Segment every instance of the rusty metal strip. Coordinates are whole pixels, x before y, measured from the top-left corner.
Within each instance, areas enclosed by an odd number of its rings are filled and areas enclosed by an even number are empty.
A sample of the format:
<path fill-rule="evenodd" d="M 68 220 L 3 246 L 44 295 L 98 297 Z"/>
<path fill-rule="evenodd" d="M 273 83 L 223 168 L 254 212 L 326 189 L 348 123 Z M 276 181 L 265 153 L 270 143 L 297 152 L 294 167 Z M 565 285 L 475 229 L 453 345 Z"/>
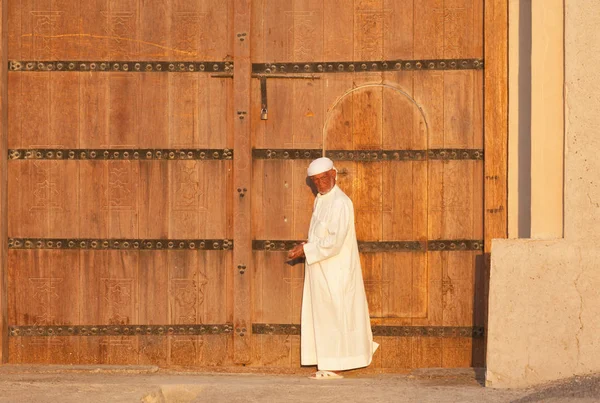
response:
<path fill-rule="evenodd" d="M 335 161 L 351 161 L 366 162 L 389 161 L 411 161 L 438 160 L 483 160 L 484 154 L 483 149 L 431 149 L 427 150 L 326 150 L 324 155 Z M 310 159 L 322 157 L 322 151 L 319 149 L 253 149 L 253 158 L 258 159 Z"/>
<path fill-rule="evenodd" d="M 359 251 L 364 253 L 387 252 L 416 252 L 435 251 L 475 251 L 482 250 L 483 244 L 483 240 L 429 240 L 425 248 L 425 241 L 381 241 L 377 242 L 363 241 L 358 241 Z M 252 244 L 253 250 L 257 251 L 280 252 L 288 251 L 302 242 L 298 240 L 253 240 Z"/>
<path fill-rule="evenodd" d="M 9 326 L 9 335 L 13 337 L 67 336 L 142 336 L 146 335 L 161 336 L 224 334 L 232 334 L 233 330 L 233 324 L 226 324 L 204 324 L 200 325 L 196 324 L 148 325 L 69 325 L 47 326 Z"/>
<path fill-rule="evenodd" d="M 359 241 L 358 243 L 359 251 L 364 253 L 381 252 L 415 252 L 424 251 L 425 247 L 424 243 L 417 241 L 393 242 L 375 242 Z"/>
<path fill-rule="evenodd" d="M 361 161 L 365 162 L 386 161 L 420 161 L 428 159 L 433 160 L 482 160 L 484 154 L 482 149 L 430 149 L 428 150 L 327 150 L 325 155 L 335 161 Z"/>
<path fill-rule="evenodd" d="M 233 150 L 227 149 L 10 149 L 9 154 L 9 160 L 31 159 L 38 160 L 199 160 L 203 161 L 216 160 L 231 160 L 233 157 Z"/>
<path fill-rule="evenodd" d="M 16 72 L 54 71 L 63 72 L 158 72 L 174 73 L 176 72 L 183 73 L 233 73 L 233 62 L 227 61 L 223 62 L 213 61 L 165 61 L 161 62 L 151 61 L 21 61 L 11 60 L 9 63 L 9 71 Z"/>
<path fill-rule="evenodd" d="M 357 161 L 366 162 L 389 161 L 421 161 L 426 160 L 427 155 L 427 151 L 423 150 L 326 150 L 326 156 L 335 161 Z"/>
<path fill-rule="evenodd" d="M 233 248 L 233 241 L 227 239 L 223 240 L 219 239 L 196 239 L 192 240 L 188 239 L 183 240 L 169 239 L 60 239 L 38 238 L 9 238 L 8 245 L 9 249 L 81 249 L 104 250 L 229 250 Z"/>
<path fill-rule="evenodd" d="M 313 159 L 318 158 L 322 156 L 322 150 L 318 149 L 252 149 L 252 155 L 254 159 Z"/>
<path fill-rule="evenodd" d="M 433 160 L 484 160 L 484 149 L 428 149 L 428 159 Z"/>
<path fill-rule="evenodd" d="M 479 251 L 483 250 L 483 240 L 428 240 L 428 251 Z"/>
<path fill-rule="evenodd" d="M 451 337 L 476 338 L 480 338 L 484 336 L 484 328 L 480 326 L 472 327 L 462 327 L 430 326 L 426 327 L 420 326 L 387 326 L 377 325 L 372 327 L 373 336 L 396 337 L 440 337 L 444 338 Z M 261 324 L 255 323 L 252 327 L 253 334 L 276 335 L 300 335 L 301 326 L 298 324 Z"/>
<path fill-rule="evenodd" d="M 252 73 L 257 74 L 270 74 L 274 73 L 283 74 L 331 73 L 377 72 L 394 71 L 463 70 L 480 70 L 484 68 L 484 63 L 482 59 L 427 59 L 423 60 L 398 60 L 376 61 L 331 62 L 261 63 L 256 63 L 252 65 Z"/>

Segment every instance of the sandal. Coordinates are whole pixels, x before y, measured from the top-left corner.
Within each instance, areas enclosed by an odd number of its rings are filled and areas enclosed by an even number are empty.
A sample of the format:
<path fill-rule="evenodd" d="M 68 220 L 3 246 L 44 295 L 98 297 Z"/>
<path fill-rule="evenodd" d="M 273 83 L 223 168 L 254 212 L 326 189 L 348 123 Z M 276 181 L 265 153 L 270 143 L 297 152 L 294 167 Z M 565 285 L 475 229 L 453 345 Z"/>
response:
<path fill-rule="evenodd" d="M 318 380 L 340 379 L 344 378 L 343 376 L 330 371 L 325 371 L 319 370 L 314 374 L 309 377 L 309 379 Z"/>

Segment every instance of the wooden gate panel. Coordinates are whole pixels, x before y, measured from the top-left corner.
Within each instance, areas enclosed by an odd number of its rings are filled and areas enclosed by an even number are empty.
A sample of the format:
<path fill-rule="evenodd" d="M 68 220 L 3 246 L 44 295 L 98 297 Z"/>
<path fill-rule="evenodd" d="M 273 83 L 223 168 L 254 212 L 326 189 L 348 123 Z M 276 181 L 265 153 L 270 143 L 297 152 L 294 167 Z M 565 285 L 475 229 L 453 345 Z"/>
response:
<path fill-rule="evenodd" d="M 43 4 L 30 1 L 10 4 L 10 58 L 15 64 L 9 78 L 10 129 L 9 147 L 15 155 L 9 166 L 10 209 L 10 238 L 43 238 L 39 240 L 12 240 L 9 268 L 12 290 L 22 290 L 33 279 L 69 277 L 71 286 L 57 289 L 57 305 L 76 316 L 67 317 L 58 311 L 46 322 L 16 318 L 39 308 L 34 301 L 12 301 L 11 361 L 58 363 L 158 363 L 164 365 L 232 365 L 231 324 L 233 320 L 233 264 L 230 250 L 192 250 L 214 247 L 200 242 L 186 242 L 181 251 L 156 251 L 171 248 L 168 239 L 230 239 L 233 234 L 231 151 L 233 139 L 230 109 L 233 86 L 229 76 L 214 78 L 207 71 L 223 75 L 223 68 L 214 70 L 212 65 L 164 64 L 157 74 L 158 64 L 126 64 L 122 61 L 184 61 L 229 60 L 233 50 L 232 1 L 155 2 L 142 6 L 134 0 L 124 2 L 55 0 Z M 167 149 L 211 149 L 182 161 Z M 25 254 L 35 261 L 36 273 L 26 271 L 11 254 Z M 165 239 L 164 243 L 153 242 L 151 250 L 139 251 L 147 246 L 139 238 Z M 148 159 L 144 151 L 134 158 L 132 153 L 145 148 L 155 149 Z M 201 322 L 218 325 L 209 335 Z M 169 324 L 192 325 L 191 329 L 164 327 Z M 40 60 L 48 63 L 19 63 L 25 60 Z M 91 153 L 108 154 L 107 160 Z M 117 245 L 113 239 L 128 238 Z M 26 71 L 32 69 L 64 71 Z"/>
<path fill-rule="evenodd" d="M 316 74 L 322 89 L 325 129 L 324 150 L 377 150 L 379 158 L 388 150 L 414 150 L 423 154 L 414 161 L 383 162 L 335 161 L 340 173 L 338 183 L 354 201 L 359 239 L 366 241 L 420 241 L 422 252 L 361 252 L 367 293 L 374 324 L 383 328 L 375 329 L 376 339 L 382 343 L 381 355 L 375 356 L 375 365 L 384 368 L 461 365 L 468 365 L 472 355 L 470 338 L 442 336 L 438 338 L 413 336 L 406 338 L 379 336 L 389 326 L 433 326 L 437 329 L 473 326 L 473 304 L 475 273 L 480 252 L 477 246 L 482 237 L 482 162 L 476 151 L 482 148 L 481 70 L 337 73 L 343 68 L 370 70 L 370 63 L 347 66 L 330 62 L 342 60 L 477 58 L 482 56 L 483 2 L 474 0 L 405 2 L 375 0 L 356 2 L 353 9 L 329 2 L 323 6 L 309 5 L 306 14 L 296 13 L 293 4 L 283 6 L 283 11 L 269 9 L 269 2 L 256 2 L 254 11 L 253 46 L 253 63 L 322 61 L 331 63 L 335 74 Z M 255 148 L 302 148 L 296 140 L 295 124 L 300 118 L 294 93 L 299 80 L 267 79 L 268 88 L 276 87 L 277 91 L 268 90 L 269 110 L 267 122 L 253 120 L 254 143 Z M 300 168 L 302 160 L 283 162 L 275 155 L 271 161 L 255 161 L 261 176 L 260 192 L 253 199 L 256 213 L 266 200 L 278 213 L 288 206 L 289 195 L 273 183 L 285 183 L 290 169 L 280 169 L 285 163 Z M 299 20 L 323 20 L 323 55 L 319 44 L 305 45 L 311 52 L 298 52 L 296 39 L 309 35 Z M 279 231 L 284 225 L 276 222 L 271 229 L 262 224 L 269 218 L 260 218 L 253 231 L 254 239 L 302 239 L 299 232 Z M 294 304 L 290 301 L 274 310 L 264 300 L 266 291 L 262 291 L 255 321 L 280 321 Z M 274 267 L 281 267 L 284 253 L 255 251 L 257 271 L 266 271 L 268 255 Z M 278 296 L 267 295 L 267 299 L 278 300 L 289 291 L 280 289 L 281 274 L 269 279 Z M 431 71 L 428 61 L 414 62 L 401 68 Z M 291 362 L 291 350 L 282 348 L 275 365 Z M 453 148 L 468 149 L 468 156 L 455 161 Z M 299 63 L 295 75 L 317 70 Z M 293 16 L 287 32 L 282 29 L 285 13 Z M 390 89 L 375 84 L 391 85 L 406 94 L 398 96 Z M 370 85 L 350 93 L 332 108 L 338 98 L 361 85 Z M 260 96 L 260 84 L 256 79 L 253 90 L 257 100 Z M 285 344 L 290 339 L 283 335 L 270 341 Z M 265 73 L 287 74 L 293 72 L 277 68 Z M 301 199 L 300 190 L 294 186 L 292 199 Z"/>
<path fill-rule="evenodd" d="M 9 202 L 12 207 L 9 222 L 9 233 L 11 237 L 27 236 L 32 237 L 61 237 L 77 235 L 78 224 L 77 226 L 78 202 L 72 184 L 77 183 L 78 173 L 76 169 L 67 170 L 63 171 L 56 161 L 42 161 L 28 162 L 21 161 L 9 164 L 8 172 L 9 182 L 9 188 L 12 192 L 9 196 Z M 71 162 L 71 166 L 75 165 Z"/>
<path fill-rule="evenodd" d="M 169 286 L 170 282 L 168 266 L 168 251 L 157 251 L 155 252 L 141 252 L 139 259 L 139 323 L 144 323 L 157 325 L 169 323 Z M 146 364 L 164 366 L 168 365 L 167 356 L 168 340 L 163 336 L 147 336 L 139 338 L 139 365 Z M 183 291 L 184 296 L 190 295 Z"/>
<path fill-rule="evenodd" d="M 9 295 L 9 319 L 10 323 L 27 326 L 36 325 L 42 326 L 57 323 L 77 323 L 80 309 L 80 305 L 77 291 L 79 278 L 80 268 L 77 252 L 69 252 L 58 254 L 54 251 L 44 251 L 40 252 L 11 250 L 9 254 L 10 269 L 9 274 L 9 286 L 12 291 Z M 67 363 L 77 363 L 78 341 L 75 337 L 20 337 L 14 347 L 21 351 L 20 357 L 14 357 L 24 362 L 51 363 L 55 360 Z"/>

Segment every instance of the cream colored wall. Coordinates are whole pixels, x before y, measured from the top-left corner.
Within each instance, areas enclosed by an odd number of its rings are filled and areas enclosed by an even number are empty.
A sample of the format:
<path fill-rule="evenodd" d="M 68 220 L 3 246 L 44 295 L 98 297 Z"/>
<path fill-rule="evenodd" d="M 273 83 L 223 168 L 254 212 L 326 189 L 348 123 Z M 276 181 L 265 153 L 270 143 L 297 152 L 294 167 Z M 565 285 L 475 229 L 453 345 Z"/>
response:
<path fill-rule="evenodd" d="M 563 89 L 564 85 L 563 24 L 563 0 L 532 0 L 531 5 L 531 209 L 531 238 L 540 239 L 559 238 L 563 236 L 563 174 L 564 108 Z"/>
<path fill-rule="evenodd" d="M 597 0 L 573 0 L 566 2 L 564 12 L 565 75 L 564 200 L 564 239 L 548 240 L 515 239 L 509 240 L 494 240 L 492 248 L 488 330 L 487 385 L 493 387 L 522 387 L 580 374 L 600 372 L 600 189 L 600 160 L 597 156 L 600 152 L 600 81 L 597 77 L 597 67 L 600 63 L 600 37 L 596 32 L 600 22 Z M 532 189 L 536 188 L 542 202 L 545 188 L 535 187 L 533 182 L 541 178 L 532 173 Z M 532 142 L 534 136 L 543 134 L 532 132 Z"/>
<path fill-rule="evenodd" d="M 553 239 L 563 237 L 563 176 L 564 108 L 563 85 L 564 81 L 563 28 L 563 0 L 509 0 L 509 109 L 508 230 L 509 238 Z"/>

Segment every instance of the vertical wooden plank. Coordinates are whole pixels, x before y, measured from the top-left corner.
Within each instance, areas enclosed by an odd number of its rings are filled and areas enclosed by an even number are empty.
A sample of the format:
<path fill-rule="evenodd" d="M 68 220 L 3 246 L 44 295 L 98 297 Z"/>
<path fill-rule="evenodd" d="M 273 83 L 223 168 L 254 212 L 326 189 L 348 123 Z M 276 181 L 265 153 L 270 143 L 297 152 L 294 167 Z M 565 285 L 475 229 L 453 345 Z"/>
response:
<path fill-rule="evenodd" d="M 109 41 L 109 37 L 111 36 L 109 23 L 110 15 L 109 0 L 89 0 L 84 2 L 80 2 L 80 23 L 79 30 L 82 34 L 80 41 L 80 54 L 81 60 L 111 60 Z"/>
<path fill-rule="evenodd" d="M 444 75 L 444 148 L 473 148 L 475 143 L 474 138 L 474 104 L 473 77 L 474 73 L 471 71 L 462 72 L 445 72 Z"/>
<path fill-rule="evenodd" d="M 169 74 L 141 73 L 140 78 L 139 123 L 138 127 L 139 133 L 137 137 L 139 140 L 137 145 L 141 148 L 169 148 L 169 122 L 170 118 L 169 113 Z"/>
<path fill-rule="evenodd" d="M 436 59 L 443 58 L 444 46 L 444 0 L 420 0 L 414 2 L 414 20 L 417 22 L 414 27 L 414 59 Z"/>
<path fill-rule="evenodd" d="M 170 198 L 169 191 L 169 165 L 179 165 L 179 161 L 140 161 L 140 198 L 139 221 L 139 237 L 142 239 L 159 239 L 169 238 L 169 211 L 168 207 Z"/>
<path fill-rule="evenodd" d="M 177 73 L 169 76 L 169 94 L 168 98 L 169 112 L 169 142 L 171 147 L 180 148 L 189 148 L 198 147 L 199 143 L 199 131 L 200 125 L 198 113 L 199 108 L 198 104 L 199 96 L 206 90 L 201 90 L 198 86 L 198 74 L 188 73 Z"/>
<path fill-rule="evenodd" d="M 79 323 L 82 325 L 97 325 L 103 323 L 103 310 L 107 303 L 103 298 L 102 279 L 109 278 L 108 265 L 108 255 L 106 251 L 86 250 L 80 251 L 80 267 L 84 268 L 80 273 L 79 298 L 84 308 L 80 310 Z M 108 356 L 107 337 L 90 337 L 86 336 L 81 338 L 80 343 L 80 351 L 79 364 L 108 364 Z"/>
<path fill-rule="evenodd" d="M 102 211 L 108 216 L 108 229 L 109 237 L 114 238 L 139 238 L 139 177 L 140 161 L 119 161 L 118 160 L 105 162 L 106 195 L 103 201 Z"/>
<path fill-rule="evenodd" d="M 414 98 L 417 103 L 422 106 L 425 119 L 427 123 L 427 143 L 422 145 L 428 148 L 444 148 L 444 72 L 414 72 Z"/>
<path fill-rule="evenodd" d="M 444 57 L 449 59 L 479 57 L 474 54 L 474 39 L 473 32 L 475 28 L 474 25 L 473 13 L 474 9 L 473 4 L 473 0 L 444 0 Z"/>
<path fill-rule="evenodd" d="M 103 147 L 128 148 L 137 148 L 139 145 L 139 134 L 138 127 L 139 123 L 138 108 L 140 76 L 136 74 L 126 73 L 116 73 L 112 72 L 109 77 L 109 124 L 108 137 Z"/>
<path fill-rule="evenodd" d="M 65 72 L 54 72 L 48 76 L 50 97 L 50 109 L 48 126 L 39 129 L 48 132 L 48 144 L 60 148 L 79 148 L 79 129 L 80 117 L 79 119 L 80 106 L 79 73 Z"/>
<path fill-rule="evenodd" d="M 384 31 L 384 17 L 383 0 L 363 0 L 354 2 L 354 59 L 363 61 L 376 60 L 381 60 L 383 57 Z"/>
<path fill-rule="evenodd" d="M 231 29 L 232 25 L 231 14 L 234 3 L 230 0 L 226 1 L 220 0 L 204 0 L 202 5 L 206 11 L 206 24 L 199 28 L 203 31 L 204 37 L 204 46 L 201 55 L 209 60 L 225 60 L 228 56 L 232 54 L 232 43 L 234 36 Z M 250 7 L 248 7 L 248 29 L 246 37 L 249 42 L 250 35 Z"/>
<path fill-rule="evenodd" d="M 267 0 L 253 0 L 251 8 L 251 35 L 250 39 L 251 47 L 250 53 L 252 56 L 252 63 L 265 63 L 270 61 L 265 58 L 265 38 L 266 34 L 265 27 L 265 11 Z"/>
<path fill-rule="evenodd" d="M 108 0 L 108 7 L 101 15 L 106 19 L 107 27 L 105 35 L 109 37 L 108 43 L 110 60 L 134 60 L 138 57 L 140 48 L 139 31 L 140 31 L 139 22 L 139 2 L 136 0 Z"/>
<path fill-rule="evenodd" d="M 234 279 L 234 362 L 238 364 L 251 362 L 251 309 L 250 282 L 252 270 L 251 222 L 250 197 L 236 197 L 233 208 L 234 220 L 234 243 L 233 266 L 243 265 L 247 266 L 245 274 L 236 273 Z M 234 110 L 238 114 L 234 128 L 234 147 L 235 151 L 233 173 L 234 188 L 250 188 L 252 175 L 251 156 L 249 106 L 251 72 L 250 51 L 250 45 L 248 41 L 241 41 L 237 40 L 234 46 L 234 63 L 236 71 L 234 78 Z M 250 34 L 251 0 L 234 0 L 233 32 Z"/>
<path fill-rule="evenodd" d="M 324 2 L 323 8 L 324 18 L 324 29 L 323 38 L 324 46 L 323 53 L 324 61 L 352 61 L 354 57 L 355 26 L 354 25 L 354 7 L 350 5 L 348 0 L 329 0 Z"/>
<path fill-rule="evenodd" d="M 80 110 L 79 114 L 80 118 L 79 126 L 80 130 L 80 136 L 79 143 L 81 148 L 103 148 L 107 147 L 109 136 L 110 124 L 109 126 L 110 108 L 109 104 L 110 78 L 110 74 L 95 74 L 81 73 L 80 86 Z"/>
<path fill-rule="evenodd" d="M 8 124 L 8 132 L 10 135 L 7 140 L 9 149 L 23 148 L 22 143 L 22 109 L 21 105 L 22 99 L 21 95 L 22 89 L 22 81 L 23 75 L 14 72 L 7 75 L 8 88 L 7 103 L 11 105 L 11 108 L 7 111 L 8 117 L 7 116 Z"/>
<path fill-rule="evenodd" d="M 33 72 L 23 76 L 20 94 L 20 105 L 22 109 L 21 121 L 22 135 L 21 145 L 24 147 L 39 148 L 47 148 L 60 147 L 60 144 L 54 144 L 48 133 L 50 104 L 49 76 L 49 72 Z"/>
<path fill-rule="evenodd" d="M 8 214 L 7 210 L 8 202 L 8 174 L 7 170 L 8 140 L 8 76 L 7 72 L 8 60 L 8 28 L 7 24 L 8 12 L 8 0 L 0 0 L 0 364 L 8 362 L 8 299 L 7 295 L 8 291 Z"/>
<path fill-rule="evenodd" d="M 81 306 L 78 292 L 80 271 L 79 251 L 36 251 L 40 277 L 28 280 L 33 289 L 30 295 L 41 298 L 41 305 L 36 308 L 35 314 L 39 316 L 43 312 L 48 315 L 45 319 L 45 324 L 60 325 L 64 324 L 69 325 L 78 324 Z M 79 338 L 72 336 L 48 337 L 48 363 L 77 364 L 79 359 Z"/>
<path fill-rule="evenodd" d="M 234 272 L 232 267 L 231 252 L 227 251 L 217 251 L 213 252 L 200 252 L 199 281 L 198 308 L 198 317 L 199 323 L 216 324 L 226 323 L 231 316 L 231 306 L 228 302 L 230 290 L 228 278 L 232 276 Z M 198 363 L 202 366 L 224 366 L 231 365 L 233 361 L 231 356 L 230 345 L 231 335 L 221 334 L 219 335 L 204 335 L 200 337 Z"/>
<path fill-rule="evenodd" d="M 413 92 L 413 72 L 392 72 L 390 73 L 384 73 L 384 82 L 388 82 L 399 89 L 384 88 L 382 96 L 382 144 L 384 149 L 410 149 L 414 148 L 419 149 L 419 143 L 417 137 L 420 133 L 421 143 L 425 142 L 426 133 L 417 130 L 419 126 L 425 123 L 417 107 L 413 102 L 412 96 Z"/>
<path fill-rule="evenodd" d="M 136 324 L 163 325 L 168 323 L 168 308 L 169 304 L 168 297 L 169 290 L 168 263 L 167 251 L 140 251 L 139 265 L 140 269 L 139 278 L 139 320 Z M 139 338 L 139 363 L 163 366 L 167 365 L 167 338 L 164 336 L 144 336 Z"/>
<path fill-rule="evenodd" d="M 206 277 L 199 273 L 199 254 L 204 252 L 168 251 L 169 293 L 169 324 L 190 324 L 199 323 L 199 310 L 203 302 L 202 298 L 207 281 Z M 199 336 L 168 336 L 169 340 L 168 361 L 170 365 L 194 365 L 198 363 Z"/>
<path fill-rule="evenodd" d="M 101 297 L 104 302 L 102 324 L 134 324 L 139 323 L 139 251 L 106 251 L 108 267 L 107 268 L 108 276 L 100 279 Z M 107 344 L 109 364 L 138 364 L 138 339 L 130 336 L 110 336 L 102 342 Z"/>
<path fill-rule="evenodd" d="M 21 33 L 22 33 L 21 29 L 22 25 L 21 22 L 22 6 L 21 1 L 16 2 L 12 0 L 5 0 L 7 1 L 2 2 L 7 4 L 10 1 L 10 7 L 7 6 L 7 26 L 11 26 L 10 30 L 6 29 L 7 33 L 7 52 L 8 60 L 21 60 L 21 39 L 22 41 Z"/>
<path fill-rule="evenodd" d="M 265 25 L 265 55 L 267 62 L 283 62 L 287 61 L 292 57 L 293 41 L 293 36 L 290 32 L 293 34 L 293 1 L 287 1 L 283 2 L 279 0 L 265 0 L 264 27 Z M 234 32 L 239 32 L 236 28 Z"/>
<path fill-rule="evenodd" d="M 231 118 L 223 113 L 229 109 L 231 102 L 231 80 L 227 79 L 216 79 L 206 74 L 199 78 L 198 96 L 198 100 L 197 104 L 198 108 L 197 114 L 199 121 L 198 146 L 209 148 L 226 148 L 230 145 L 227 140 L 227 125 Z"/>
<path fill-rule="evenodd" d="M 485 30 L 484 34 L 486 67 L 484 74 L 485 85 L 484 102 L 485 146 L 486 156 L 484 165 L 485 177 L 484 189 L 485 193 L 485 231 L 484 235 L 485 245 L 484 252 L 491 253 L 491 242 L 493 238 L 507 238 L 507 151 L 508 113 L 507 105 L 508 97 L 508 67 L 507 63 L 508 51 L 507 45 L 508 37 L 508 0 L 485 0 Z"/>
<path fill-rule="evenodd" d="M 73 33 L 79 32 L 80 2 L 75 2 L 68 0 L 51 0 L 49 5 L 51 10 L 50 25 L 50 32 L 48 36 L 51 43 L 51 56 L 50 60 L 80 60 L 80 36 Z"/>
<path fill-rule="evenodd" d="M 413 40 L 414 42 L 414 27 L 415 23 L 414 16 L 414 0 L 383 0 L 384 35 L 383 40 L 383 60 L 406 59 L 412 59 L 414 51 Z M 419 25 L 422 21 L 416 21 Z"/>
<path fill-rule="evenodd" d="M 80 173 L 78 189 L 80 194 L 79 203 L 79 210 L 80 214 L 79 225 L 79 233 L 82 238 L 108 238 L 109 234 L 108 193 L 108 182 L 106 172 L 107 161 L 78 161 Z"/>
<path fill-rule="evenodd" d="M 168 162 L 166 168 L 169 173 L 168 188 L 168 205 L 169 209 L 168 220 L 169 237 L 176 239 L 192 239 L 199 238 L 201 230 L 205 230 L 206 224 L 199 219 L 206 215 L 206 198 L 207 191 L 210 192 L 206 187 L 206 178 L 201 176 L 201 166 L 206 162 L 190 161 L 179 161 L 175 162 Z"/>
<path fill-rule="evenodd" d="M 225 161 L 212 161 L 200 164 L 200 176 L 204 181 L 204 190 L 200 195 L 202 212 L 200 220 L 204 224 L 204 228 L 200 228 L 200 236 L 211 239 L 221 239 L 228 238 L 227 219 L 228 205 L 222 201 L 232 197 L 231 181 L 228 180 L 228 175 L 227 171 L 230 163 Z"/>
<path fill-rule="evenodd" d="M 22 325 L 34 325 L 38 323 L 47 323 L 46 319 L 49 306 L 47 297 L 50 292 L 39 295 L 30 299 L 33 289 L 36 285 L 36 279 L 40 279 L 43 286 L 44 276 L 39 274 L 39 268 L 37 264 L 36 251 L 30 250 L 20 251 L 10 251 L 9 270 L 11 291 L 10 296 L 10 316 L 11 324 Z M 47 345 L 48 339 L 43 337 L 23 337 L 14 353 L 18 355 L 21 361 L 28 363 L 40 363 L 47 362 Z M 56 282 L 48 278 L 47 286 L 51 292 L 56 293 Z M 42 311 L 36 312 L 40 307 Z"/>
<path fill-rule="evenodd" d="M 322 134 L 321 130 L 323 121 L 322 90 L 322 80 L 293 80 L 285 84 L 292 87 L 291 119 L 293 126 L 292 136 L 294 148 L 320 148 L 322 144 Z M 286 15 L 292 22 L 290 61 L 299 62 L 315 62 L 323 60 L 323 1 L 317 0 L 295 0 L 291 14 Z"/>
<path fill-rule="evenodd" d="M 170 36 L 170 24 L 172 23 L 171 12 L 173 1 L 143 1 L 139 11 L 140 31 L 139 33 L 141 41 L 139 48 L 139 60 L 173 60 L 172 56 L 172 50 L 169 46 Z"/>
<path fill-rule="evenodd" d="M 85 308 L 80 311 L 80 321 L 81 325 L 115 324 L 122 325 L 137 324 L 139 320 L 138 311 L 139 304 L 138 289 L 138 279 L 139 251 L 85 250 L 80 252 L 81 260 L 81 267 L 86 268 L 81 271 L 79 292 L 82 304 Z M 80 363 L 85 364 L 95 363 L 116 364 L 136 364 L 138 360 L 138 339 L 127 336 L 114 336 L 92 337 L 87 336 L 80 339 Z"/>
<path fill-rule="evenodd" d="M 323 91 L 324 101 L 323 103 L 325 119 L 323 131 L 323 147 L 326 149 L 353 150 L 354 103 L 353 99 L 354 93 L 347 93 L 353 89 L 354 74 L 344 74 L 339 74 L 325 75 L 323 79 L 326 80 Z"/>

